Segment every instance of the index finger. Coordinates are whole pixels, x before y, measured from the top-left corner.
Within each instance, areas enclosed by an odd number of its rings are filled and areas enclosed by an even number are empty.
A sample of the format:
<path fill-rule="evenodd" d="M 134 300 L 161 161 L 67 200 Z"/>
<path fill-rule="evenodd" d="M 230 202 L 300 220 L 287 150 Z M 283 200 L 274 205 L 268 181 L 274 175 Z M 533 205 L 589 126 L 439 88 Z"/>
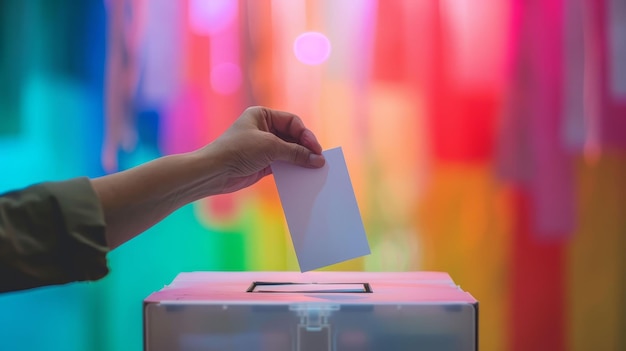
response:
<path fill-rule="evenodd" d="M 288 112 L 269 109 L 265 109 L 265 116 L 266 122 L 271 132 L 288 141 L 294 141 L 317 154 L 321 154 L 322 148 L 314 134 L 310 130 L 306 128 L 302 120 L 298 116 Z"/>

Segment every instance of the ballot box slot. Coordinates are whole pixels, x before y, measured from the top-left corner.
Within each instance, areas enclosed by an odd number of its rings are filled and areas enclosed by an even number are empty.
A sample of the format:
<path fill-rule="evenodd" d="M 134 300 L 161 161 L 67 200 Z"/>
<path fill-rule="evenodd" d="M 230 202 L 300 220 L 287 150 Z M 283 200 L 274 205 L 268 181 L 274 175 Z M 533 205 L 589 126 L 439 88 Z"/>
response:
<path fill-rule="evenodd" d="M 300 282 L 273 282 L 253 281 L 246 291 L 246 292 L 251 293 L 373 293 L 372 289 L 369 283 L 348 283 L 334 282 L 330 283 L 320 282 L 312 282 L 308 283 Z"/>

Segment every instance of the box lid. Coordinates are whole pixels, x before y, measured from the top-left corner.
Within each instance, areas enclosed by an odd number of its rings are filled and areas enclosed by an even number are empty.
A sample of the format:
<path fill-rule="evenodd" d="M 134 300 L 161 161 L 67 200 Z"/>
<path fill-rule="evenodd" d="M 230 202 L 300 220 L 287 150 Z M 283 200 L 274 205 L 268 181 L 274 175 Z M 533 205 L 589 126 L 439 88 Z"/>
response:
<path fill-rule="evenodd" d="M 308 303 L 333 301 L 342 304 L 457 304 L 461 303 L 476 304 L 476 299 L 456 285 L 448 274 L 443 272 L 323 272 L 315 271 L 306 273 L 294 272 L 194 272 L 180 273 L 169 285 L 147 297 L 144 303 L 179 304 L 203 304 L 207 303 L 244 304 L 280 304 L 298 302 Z M 323 292 L 319 290 L 303 291 L 299 287 L 297 292 L 286 292 L 282 289 L 248 292 L 254 282 L 277 283 L 283 284 L 288 283 L 305 284 L 301 286 L 320 286 L 308 284 L 342 284 L 359 284 L 368 283 L 372 293 L 329 290 Z"/>

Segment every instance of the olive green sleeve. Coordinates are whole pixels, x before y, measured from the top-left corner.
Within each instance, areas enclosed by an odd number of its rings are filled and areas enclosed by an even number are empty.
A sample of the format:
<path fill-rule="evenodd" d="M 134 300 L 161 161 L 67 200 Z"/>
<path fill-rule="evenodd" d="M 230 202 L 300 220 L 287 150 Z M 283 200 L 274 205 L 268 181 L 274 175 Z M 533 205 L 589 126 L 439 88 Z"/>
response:
<path fill-rule="evenodd" d="M 0 195 L 0 292 L 20 290 L 41 286 L 66 283 L 75 281 L 96 280 L 105 276 L 108 272 L 106 255 L 109 250 L 105 239 L 105 222 L 100 202 L 88 178 L 76 178 L 67 181 L 40 183 L 21 190 L 11 192 Z"/>

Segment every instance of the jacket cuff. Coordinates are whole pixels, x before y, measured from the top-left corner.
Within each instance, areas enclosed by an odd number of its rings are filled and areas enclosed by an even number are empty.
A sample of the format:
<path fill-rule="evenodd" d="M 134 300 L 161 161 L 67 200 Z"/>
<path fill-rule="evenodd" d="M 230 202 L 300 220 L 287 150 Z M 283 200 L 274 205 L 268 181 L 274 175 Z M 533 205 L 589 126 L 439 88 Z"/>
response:
<path fill-rule="evenodd" d="M 96 280 L 105 276 L 108 272 L 106 255 L 109 251 L 105 234 L 106 229 L 104 215 L 100 201 L 88 178 L 82 177 L 60 182 L 50 182 L 41 184 L 58 201 L 65 225 L 67 237 L 61 240 L 63 248 L 63 252 L 67 253 L 63 263 L 70 279 L 75 281 Z"/>

